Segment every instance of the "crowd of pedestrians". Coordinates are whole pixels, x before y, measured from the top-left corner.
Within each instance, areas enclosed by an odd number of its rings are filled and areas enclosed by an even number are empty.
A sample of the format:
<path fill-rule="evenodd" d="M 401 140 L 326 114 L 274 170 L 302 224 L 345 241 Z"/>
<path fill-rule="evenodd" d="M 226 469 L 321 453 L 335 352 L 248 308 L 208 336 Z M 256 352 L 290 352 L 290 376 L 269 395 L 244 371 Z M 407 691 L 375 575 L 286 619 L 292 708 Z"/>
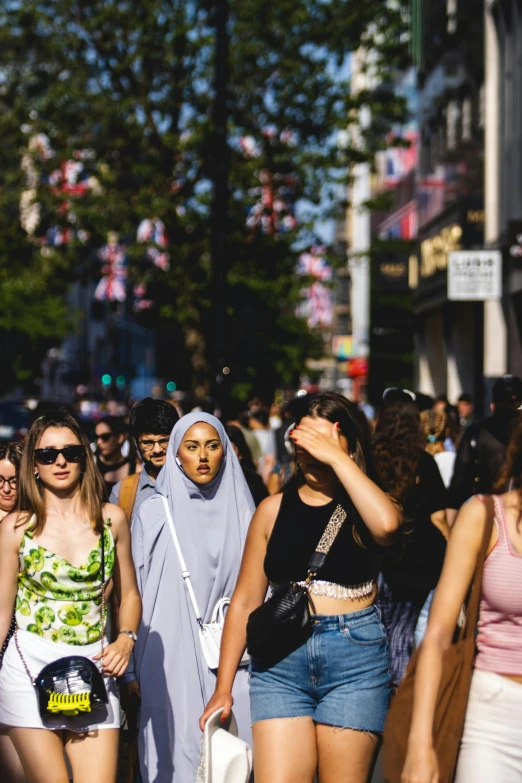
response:
<path fill-rule="evenodd" d="M 90 437 L 67 410 L 48 411 L 33 423 L 24 444 L 0 443 L 0 779 L 14 783 L 115 783 L 116 779 L 146 783 L 247 783 L 252 773 L 257 783 L 357 783 L 369 781 L 385 729 L 387 711 L 418 646 L 415 696 L 406 763 L 398 773 L 405 783 L 438 783 L 438 763 L 433 728 L 442 665 L 475 572 L 484 535 L 489 535 L 478 624 L 477 653 L 456 780 L 522 782 L 522 746 L 517 711 L 521 705 L 522 668 L 520 584 L 522 577 L 522 380 L 506 375 L 494 384 L 491 416 L 476 419 L 471 396 L 463 393 L 453 407 L 443 394 L 434 399 L 399 388 L 386 389 L 376 412 L 335 393 L 303 395 L 278 405 L 255 397 L 246 405 L 222 409 L 213 403 L 187 412 L 165 400 L 147 398 L 133 405 L 127 417 L 107 415 L 96 422 Z M 138 772 L 118 758 L 120 703 L 137 724 Z M 214 742 L 219 731 L 231 741 Z"/>

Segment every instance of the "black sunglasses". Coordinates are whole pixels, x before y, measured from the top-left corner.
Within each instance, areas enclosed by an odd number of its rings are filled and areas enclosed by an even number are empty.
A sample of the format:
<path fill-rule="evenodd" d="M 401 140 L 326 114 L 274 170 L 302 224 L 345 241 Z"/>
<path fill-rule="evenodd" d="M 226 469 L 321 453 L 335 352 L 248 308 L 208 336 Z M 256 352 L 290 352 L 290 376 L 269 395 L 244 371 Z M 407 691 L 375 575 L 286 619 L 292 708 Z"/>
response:
<path fill-rule="evenodd" d="M 109 433 L 104 433 L 97 435 L 95 433 L 95 439 L 96 441 L 101 440 L 105 443 L 109 441 L 109 439 L 115 435 L 115 433 L 111 432 L 107 432 Z"/>
<path fill-rule="evenodd" d="M 34 450 L 35 461 L 39 463 L 39 464 L 50 465 L 55 463 L 61 453 L 67 462 L 74 463 L 79 462 L 85 455 L 85 447 L 81 445 L 71 445 L 60 449 L 51 447 L 38 449 Z"/>

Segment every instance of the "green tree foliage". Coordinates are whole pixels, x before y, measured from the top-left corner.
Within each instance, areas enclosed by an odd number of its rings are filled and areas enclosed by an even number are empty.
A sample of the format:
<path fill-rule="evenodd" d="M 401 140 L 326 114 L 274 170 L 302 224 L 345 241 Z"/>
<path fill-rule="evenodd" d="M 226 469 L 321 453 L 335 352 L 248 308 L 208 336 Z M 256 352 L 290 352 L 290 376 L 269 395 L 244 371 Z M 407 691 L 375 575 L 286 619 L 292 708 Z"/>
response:
<path fill-rule="evenodd" d="M 138 316 L 144 324 L 163 330 L 169 320 L 182 337 L 190 363 L 191 382 L 202 387 L 209 378 L 209 345 L 212 335 L 212 268 L 210 254 L 210 219 L 214 168 L 212 112 L 215 32 L 213 28 L 214 2 L 199 0 L 5 0 L 0 15 L 0 328 L 38 340 L 60 337 L 70 327 L 65 319 L 64 291 L 83 269 L 98 270 L 94 261 L 110 230 L 128 244 L 131 278 L 138 282 L 146 277 L 156 309 Z M 349 142 L 339 146 L 337 133 L 357 121 L 357 109 L 366 102 L 384 129 L 404 108 L 386 89 L 350 97 L 347 56 L 364 42 L 376 53 L 371 63 L 382 79 L 405 57 L 403 10 L 383 0 L 280 0 L 276 3 L 260 3 L 256 0 L 230 0 L 229 136 L 231 161 L 228 242 L 228 353 L 233 389 L 247 393 L 251 385 L 291 383 L 318 342 L 294 313 L 302 282 L 294 274 L 298 250 L 313 241 L 313 222 L 320 204 L 332 216 L 339 207 L 339 183 L 345 182 L 349 166 L 364 155 Z M 307 205 L 296 228 L 272 234 L 247 228 L 248 211 L 258 201 L 261 170 L 276 180 L 293 177 L 291 200 Z M 32 156 L 39 178 L 34 199 L 40 206 L 40 222 L 31 241 L 20 228 L 18 213 L 21 192 L 27 188 L 27 174 L 19 167 L 30 139 L 41 132 L 49 138 L 54 155 L 46 160 Z M 85 164 L 96 186 L 78 198 L 46 185 L 46 178 L 59 164 L 85 149 L 92 151 Z M 169 240 L 170 270 L 166 272 L 146 264 L 143 246 L 136 244 L 136 228 L 142 219 L 156 216 L 165 223 Z M 82 242 L 77 235 L 63 247 L 41 249 L 38 241 L 53 225 L 86 232 Z M 179 357 L 163 357 L 163 375 L 174 376 Z M 255 142 L 255 155 L 248 157 L 240 146 L 244 136 Z"/>

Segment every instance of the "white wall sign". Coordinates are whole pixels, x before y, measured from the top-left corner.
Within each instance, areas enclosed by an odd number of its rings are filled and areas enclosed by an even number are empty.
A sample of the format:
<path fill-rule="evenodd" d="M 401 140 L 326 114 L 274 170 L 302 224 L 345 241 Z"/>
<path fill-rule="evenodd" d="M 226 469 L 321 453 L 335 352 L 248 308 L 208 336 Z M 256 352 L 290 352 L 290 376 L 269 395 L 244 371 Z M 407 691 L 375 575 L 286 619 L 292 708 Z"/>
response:
<path fill-rule="evenodd" d="M 500 251 L 482 251 L 464 251 L 452 252 L 448 254 L 448 300 L 453 301 L 482 301 L 500 299 L 502 295 L 502 255 Z"/>

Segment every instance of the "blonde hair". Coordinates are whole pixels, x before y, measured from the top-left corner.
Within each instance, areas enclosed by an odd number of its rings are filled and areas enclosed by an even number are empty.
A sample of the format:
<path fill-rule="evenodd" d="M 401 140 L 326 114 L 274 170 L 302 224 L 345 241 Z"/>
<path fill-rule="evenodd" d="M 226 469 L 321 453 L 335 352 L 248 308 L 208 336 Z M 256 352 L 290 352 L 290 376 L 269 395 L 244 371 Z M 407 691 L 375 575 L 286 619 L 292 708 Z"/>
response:
<path fill-rule="evenodd" d="M 426 437 L 427 442 L 424 450 L 433 456 L 444 451 L 444 442 L 447 425 L 447 417 L 446 413 L 432 409 L 421 412 L 420 417 L 421 424 Z"/>
<path fill-rule="evenodd" d="M 105 484 L 96 466 L 89 442 L 75 418 L 65 409 L 58 409 L 49 412 L 36 420 L 31 427 L 28 433 L 21 462 L 17 510 L 23 513 L 19 523 L 27 523 L 34 515 L 35 521 L 33 528 L 36 535 L 40 535 L 45 527 L 46 513 L 43 485 L 36 480 L 34 452 L 44 432 L 51 427 L 68 428 L 85 448 L 85 455 L 82 459 L 82 473 L 80 493 L 81 506 L 97 532 L 103 533 L 103 506 L 105 495 Z"/>

